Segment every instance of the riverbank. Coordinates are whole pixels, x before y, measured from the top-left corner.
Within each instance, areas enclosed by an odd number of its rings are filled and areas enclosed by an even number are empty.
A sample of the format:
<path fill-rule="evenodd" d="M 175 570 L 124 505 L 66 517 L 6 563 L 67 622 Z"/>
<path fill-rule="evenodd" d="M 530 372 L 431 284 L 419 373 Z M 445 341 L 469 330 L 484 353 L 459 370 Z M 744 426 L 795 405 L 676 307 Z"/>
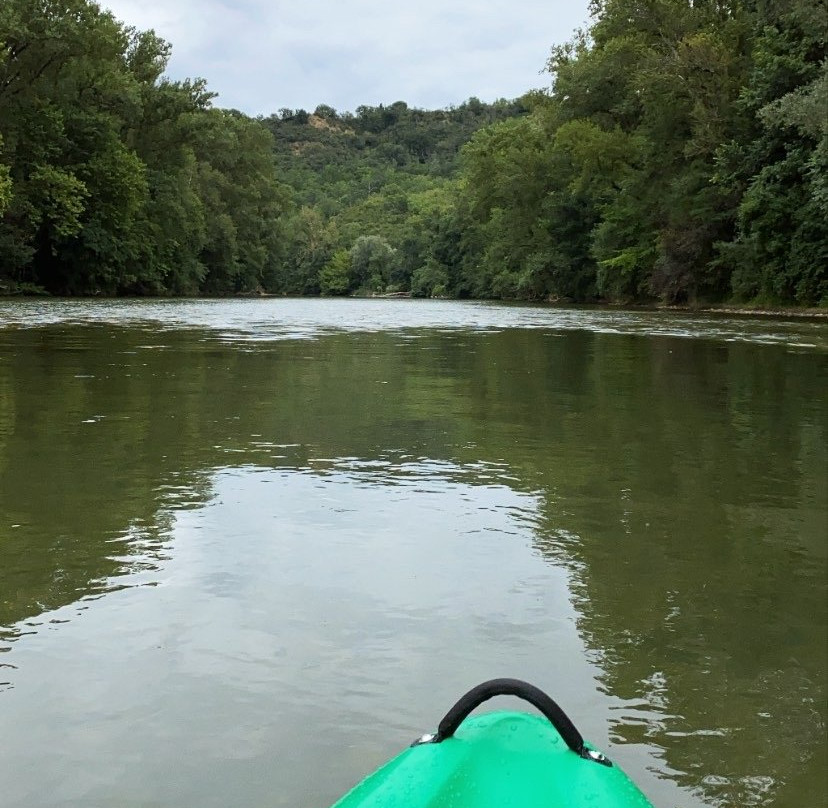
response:
<path fill-rule="evenodd" d="M 746 316 L 757 316 L 814 319 L 828 319 L 828 308 L 822 307 L 756 307 L 745 304 L 723 304 L 719 305 L 687 306 L 657 306 L 655 310 L 699 314 L 716 314 Z"/>

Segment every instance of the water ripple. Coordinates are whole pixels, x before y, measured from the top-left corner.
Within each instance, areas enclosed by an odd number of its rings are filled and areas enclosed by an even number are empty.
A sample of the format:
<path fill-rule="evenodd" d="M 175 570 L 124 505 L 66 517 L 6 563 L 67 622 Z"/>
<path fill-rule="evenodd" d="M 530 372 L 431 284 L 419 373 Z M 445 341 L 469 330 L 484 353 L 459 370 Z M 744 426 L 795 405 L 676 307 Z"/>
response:
<path fill-rule="evenodd" d="M 678 337 L 787 346 L 798 351 L 828 350 L 828 325 L 824 318 L 788 318 L 707 313 L 699 314 L 670 311 L 637 311 L 608 308 L 562 308 L 540 305 L 520 305 L 485 302 L 366 299 L 264 299 L 249 300 L 124 300 L 110 301 L 68 300 L 17 300 L 0 302 L 0 328 L 34 328 L 52 324 L 109 324 L 150 327 L 153 332 L 201 329 L 208 331 L 211 340 L 239 345 L 267 341 L 293 339 L 311 340 L 342 332 L 399 332 L 402 339 L 416 338 L 416 330 L 437 330 L 449 336 L 460 331 L 496 332 L 508 329 L 547 329 L 552 333 L 579 330 L 610 334 Z M 163 342 L 145 345 L 145 350 L 165 350 Z"/>

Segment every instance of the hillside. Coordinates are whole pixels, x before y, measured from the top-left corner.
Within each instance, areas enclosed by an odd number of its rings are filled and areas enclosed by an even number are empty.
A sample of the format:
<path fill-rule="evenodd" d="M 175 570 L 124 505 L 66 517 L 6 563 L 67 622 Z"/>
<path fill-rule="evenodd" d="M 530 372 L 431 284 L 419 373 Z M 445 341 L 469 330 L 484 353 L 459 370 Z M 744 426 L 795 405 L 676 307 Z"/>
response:
<path fill-rule="evenodd" d="M 350 251 L 355 247 L 366 263 L 353 277 L 334 286 L 322 284 L 322 292 L 357 292 L 366 281 L 371 292 L 409 290 L 413 273 L 427 261 L 427 240 L 440 218 L 453 204 L 453 191 L 459 172 L 461 147 L 481 128 L 528 113 L 527 107 L 519 101 L 486 104 L 472 98 L 458 107 L 444 110 L 412 109 L 402 100 L 387 107 L 360 106 L 355 113 L 338 113 L 329 106 L 318 106 L 314 112 L 284 109 L 262 121 L 273 135 L 276 165 L 280 179 L 290 187 L 295 208 L 287 228 L 293 239 L 271 291 L 289 294 L 312 294 L 320 292 L 320 272 L 337 252 L 339 265 L 344 267 L 343 251 Z"/>

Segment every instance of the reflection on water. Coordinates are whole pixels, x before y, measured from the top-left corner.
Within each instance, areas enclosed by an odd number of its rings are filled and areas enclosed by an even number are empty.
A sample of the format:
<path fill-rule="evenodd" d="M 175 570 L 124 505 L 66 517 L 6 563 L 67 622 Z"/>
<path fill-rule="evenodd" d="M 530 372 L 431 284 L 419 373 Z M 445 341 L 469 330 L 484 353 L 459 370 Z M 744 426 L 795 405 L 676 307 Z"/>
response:
<path fill-rule="evenodd" d="M 525 677 L 552 691 L 593 741 L 610 749 L 659 806 L 798 806 L 824 803 L 826 668 L 826 327 L 819 324 L 611 313 L 399 301 L 205 302 L 3 305 L 0 333 L 0 734 L 15 741 L 0 749 L 8 805 L 323 805 L 435 721 L 459 693 L 478 680 L 501 674 Z"/>
<path fill-rule="evenodd" d="M 554 567 L 539 565 L 527 549 L 535 497 L 498 485 L 473 484 L 426 466 L 411 463 L 393 486 L 382 486 L 376 473 L 346 471 L 331 463 L 323 473 L 244 467 L 223 470 L 214 477 L 211 501 L 201 509 L 179 512 L 171 529 L 176 541 L 170 558 L 141 581 L 159 583 L 153 590 L 134 588 L 113 593 L 80 616 L 73 605 L 52 613 L 70 621 L 57 636 L 36 635 L 14 650 L 19 699 L 4 703 L 3 718 L 21 742 L 3 752 L 9 771 L 25 771 L 32 747 L 68 750 L 39 770 L 37 778 L 16 776 L 6 794 L 12 805 L 64 805 L 83 795 L 83 804 L 120 804 L 123 793 L 154 804 L 237 805 L 241 788 L 245 804 L 314 805 L 332 801 L 353 779 L 434 723 L 459 690 L 495 670 L 513 670 L 541 681 L 557 682 L 561 701 L 583 704 L 585 728 L 605 737 L 594 687 L 595 669 L 585 660 L 568 596 L 566 575 Z M 538 648 L 557 648 L 555 658 L 538 654 Z"/>

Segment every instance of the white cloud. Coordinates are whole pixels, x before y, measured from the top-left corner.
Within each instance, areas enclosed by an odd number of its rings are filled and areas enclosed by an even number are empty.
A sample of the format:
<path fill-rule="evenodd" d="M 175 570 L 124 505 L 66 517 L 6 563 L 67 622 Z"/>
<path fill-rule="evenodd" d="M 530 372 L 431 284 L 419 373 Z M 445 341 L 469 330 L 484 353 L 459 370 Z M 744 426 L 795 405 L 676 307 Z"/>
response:
<path fill-rule="evenodd" d="M 414 107 L 437 108 L 459 103 L 473 95 L 488 101 L 501 97 L 514 98 L 530 88 L 548 86 L 548 77 L 540 75 L 552 46 L 567 40 L 587 19 L 587 0 L 422 0 L 402 6 L 379 0 L 274 0 L 101 0 L 117 18 L 140 29 L 152 28 L 174 46 L 168 74 L 175 78 L 204 76 L 222 106 L 236 107 L 252 114 L 268 114 L 282 107 L 313 109 L 322 102 L 341 110 L 402 100 Z"/>

